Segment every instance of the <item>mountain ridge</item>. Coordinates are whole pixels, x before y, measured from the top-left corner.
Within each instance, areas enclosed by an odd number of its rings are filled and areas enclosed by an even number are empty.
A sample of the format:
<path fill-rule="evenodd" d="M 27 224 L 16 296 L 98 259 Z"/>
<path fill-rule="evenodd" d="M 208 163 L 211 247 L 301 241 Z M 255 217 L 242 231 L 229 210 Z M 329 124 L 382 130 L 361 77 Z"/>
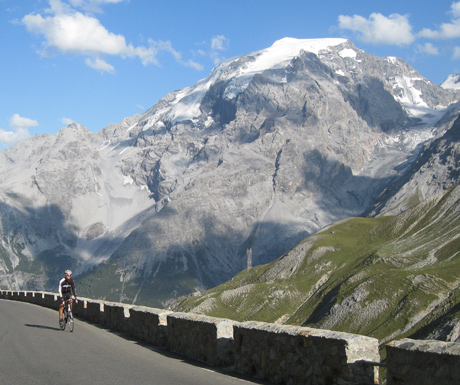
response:
<path fill-rule="evenodd" d="M 392 197 L 384 195 L 389 186 L 406 177 L 424 144 L 446 132 L 458 114 L 459 94 L 433 84 L 400 59 L 375 57 L 360 50 L 347 40 L 330 41 L 283 39 L 267 49 L 230 59 L 215 68 L 208 77 L 189 87 L 168 94 L 147 111 L 93 133 L 75 123 L 53 136 L 36 137 L 0 153 L 0 171 L 9 177 L 0 183 L 2 235 L 0 284 L 12 288 L 29 286 L 48 289 L 60 274 L 52 265 L 53 258 L 62 258 L 81 278 L 82 290 L 90 296 L 164 307 L 183 294 L 216 286 L 247 267 L 247 252 L 251 249 L 254 266 L 274 260 L 305 238 L 332 222 L 383 206 Z M 289 46 L 289 60 L 282 56 L 267 69 L 265 58 L 284 46 Z M 394 207 L 409 205 L 413 197 L 406 194 L 393 203 Z M 33 268 L 36 255 L 51 255 Z M 107 275 L 117 279 L 110 283 L 103 277 Z M 292 46 L 298 47 L 298 55 L 293 55 Z M 448 167 L 458 168 L 455 163 L 448 162 Z M 301 49 L 309 45 L 314 52 Z"/>

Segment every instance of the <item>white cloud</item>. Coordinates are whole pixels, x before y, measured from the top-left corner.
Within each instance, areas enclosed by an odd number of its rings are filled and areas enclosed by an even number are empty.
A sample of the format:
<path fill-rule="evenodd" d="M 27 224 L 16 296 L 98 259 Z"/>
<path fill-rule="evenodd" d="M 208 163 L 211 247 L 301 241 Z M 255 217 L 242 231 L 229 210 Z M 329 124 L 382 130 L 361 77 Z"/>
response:
<path fill-rule="evenodd" d="M 388 44 L 401 46 L 410 44 L 416 39 L 412 32 L 412 27 L 410 24 L 407 16 L 396 14 L 392 14 L 388 17 L 378 13 L 372 13 L 368 19 L 358 15 L 351 16 L 339 15 L 339 28 L 343 29 L 350 30 L 356 33 L 358 38 L 364 42 L 377 45 Z"/>
<path fill-rule="evenodd" d="M 454 48 L 454 52 L 452 58 L 453 59 L 455 60 L 460 58 L 460 46 L 459 48 L 458 46 Z"/>
<path fill-rule="evenodd" d="M 417 46 L 417 52 L 419 53 L 423 53 L 431 55 L 438 55 L 439 53 L 439 51 L 437 47 L 436 47 L 431 43 L 428 42 L 423 45 L 419 44 Z"/>
<path fill-rule="evenodd" d="M 458 2 L 456 2 L 452 3 L 451 8 L 451 13 L 453 14 L 454 18 L 460 18 L 460 1 Z"/>
<path fill-rule="evenodd" d="M 436 31 L 426 28 L 422 30 L 419 34 L 420 37 L 428 38 L 433 39 L 447 39 L 456 38 L 460 37 L 460 20 L 455 20 L 451 23 L 445 23 L 441 25 L 440 29 Z"/>
<path fill-rule="evenodd" d="M 183 62 L 183 66 L 184 65 L 188 67 L 192 68 L 198 71 L 200 71 L 204 69 L 204 66 L 201 64 L 190 59 L 189 61 L 185 62 Z"/>
<path fill-rule="evenodd" d="M 113 73 L 114 71 L 114 67 L 108 63 L 101 59 L 97 58 L 88 58 L 84 61 L 88 66 L 101 72 L 108 72 Z"/>
<path fill-rule="evenodd" d="M 10 126 L 15 129 L 20 128 L 26 128 L 35 126 L 39 125 L 37 121 L 29 118 L 22 117 L 18 114 L 14 114 L 12 118 L 10 120 Z"/>
<path fill-rule="evenodd" d="M 182 60 L 182 55 L 172 47 L 172 45 L 170 41 L 154 41 L 153 39 L 149 39 L 149 42 L 150 46 L 154 48 L 155 52 L 161 51 L 165 51 L 168 52 L 178 61 Z"/>
<path fill-rule="evenodd" d="M 78 12 L 68 4 L 60 0 L 49 0 L 49 8 L 42 14 L 35 13 L 24 16 L 22 20 L 28 31 L 44 37 L 42 54 L 54 50 L 66 54 L 73 54 L 87 56 L 86 64 L 92 68 L 102 72 L 114 72 L 114 67 L 101 57 L 105 55 L 117 56 L 123 58 L 139 58 L 143 65 L 159 65 L 157 56 L 160 51 L 167 51 L 182 65 L 197 69 L 203 68 L 199 63 L 182 60 L 181 54 L 173 48 L 169 41 L 155 41 L 149 38 L 149 47 L 141 46 L 136 47 L 127 43 L 123 35 L 110 32 L 94 16 Z M 124 0 L 71 0 L 70 4 L 76 7 L 98 6 L 110 3 L 117 3 Z"/>
<path fill-rule="evenodd" d="M 69 118 L 64 118 L 66 117 L 62 118 L 61 122 L 67 126 L 73 123 L 75 123 L 75 121 Z"/>
<path fill-rule="evenodd" d="M 460 2 L 456 2 L 451 4 L 451 11 L 450 13 L 454 16 L 450 23 L 443 23 L 438 30 L 434 30 L 426 28 L 422 30 L 419 34 L 420 38 L 421 37 L 433 39 L 447 39 L 456 38 L 460 37 Z"/>
<path fill-rule="evenodd" d="M 222 51 L 228 50 L 230 44 L 230 40 L 223 35 L 218 35 L 211 38 L 210 46 L 210 50 L 199 49 L 194 53 L 201 56 L 205 56 L 211 58 L 215 66 L 225 59 L 222 55 Z M 207 42 L 200 43 L 204 45 L 208 45 L 210 44 Z"/>
<path fill-rule="evenodd" d="M 26 27 L 30 32 L 45 36 L 45 46 L 56 49 L 64 53 L 91 54 L 101 54 L 120 55 L 130 53 L 132 56 L 132 50 L 127 45 L 124 37 L 111 33 L 104 28 L 96 18 L 77 12 L 70 14 L 59 14 L 54 16 L 44 17 L 38 14 L 30 14 L 25 16 L 22 20 Z"/>
<path fill-rule="evenodd" d="M 192 60 L 184 61 L 180 52 L 176 51 L 172 46 L 171 41 L 154 41 L 151 39 L 149 39 L 149 43 L 154 52 L 158 53 L 162 51 L 170 53 L 175 59 L 179 63 L 184 66 L 189 67 L 195 69 L 199 71 L 203 69 L 203 65 Z"/>
<path fill-rule="evenodd" d="M 18 129 L 14 131 L 8 131 L 1 129 L 0 130 L 0 143 L 4 145 L 12 145 L 30 137 L 30 135 L 29 130 L 21 128 L 23 129 Z"/>
<path fill-rule="evenodd" d="M 33 127 L 38 125 L 38 122 L 35 120 L 23 117 L 18 114 L 14 114 L 10 121 L 10 126 L 11 130 L 6 130 L 0 129 L 0 143 L 7 145 L 12 145 L 31 136 L 28 127 Z"/>
<path fill-rule="evenodd" d="M 223 35 L 219 35 L 214 37 L 213 36 L 211 43 L 211 48 L 214 50 L 223 51 L 228 49 L 229 45 L 229 39 L 227 38 Z"/>
<path fill-rule="evenodd" d="M 47 13 L 62 14 L 66 13 L 71 11 L 71 7 L 68 4 L 64 3 L 60 0 L 49 0 L 50 9 L 46 11 Z"/>

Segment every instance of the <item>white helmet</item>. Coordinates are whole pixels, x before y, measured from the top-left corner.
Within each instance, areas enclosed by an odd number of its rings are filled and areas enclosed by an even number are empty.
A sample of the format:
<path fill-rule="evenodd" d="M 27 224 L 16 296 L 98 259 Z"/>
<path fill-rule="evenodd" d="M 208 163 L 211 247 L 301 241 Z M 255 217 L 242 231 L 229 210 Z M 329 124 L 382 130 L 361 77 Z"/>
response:
<path fill-rule="evenodd" d="M 71 270 L 67 270 L 66 269 L 65 274 L 72 275 L 72 271 Z"/>

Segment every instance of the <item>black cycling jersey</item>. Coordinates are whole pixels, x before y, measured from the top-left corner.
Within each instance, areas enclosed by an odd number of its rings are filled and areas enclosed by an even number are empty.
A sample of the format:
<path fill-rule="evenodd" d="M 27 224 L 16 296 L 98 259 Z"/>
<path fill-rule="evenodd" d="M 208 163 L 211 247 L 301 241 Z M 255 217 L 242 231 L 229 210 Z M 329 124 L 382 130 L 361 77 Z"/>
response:
<path fill-rule="evenodd" d="M 69 297 L 73 292 L 74 297 L 76 297 L 75 283 L 74 282 L 72 278 L 66 279 L 67 278 L 62 278 L 59 283 L 59 296 L 62 297 Z"/>

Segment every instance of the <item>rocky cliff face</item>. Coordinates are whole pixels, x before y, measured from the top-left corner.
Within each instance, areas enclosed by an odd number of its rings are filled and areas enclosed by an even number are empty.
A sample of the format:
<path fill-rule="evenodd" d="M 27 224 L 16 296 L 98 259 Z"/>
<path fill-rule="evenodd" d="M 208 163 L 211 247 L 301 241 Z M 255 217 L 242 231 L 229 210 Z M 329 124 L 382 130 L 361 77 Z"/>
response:
<path fill-rule="evenodd" d="M 164 305 L 177 296 L 221 283 L 247 267 L 247 252 L 251 249 L 253 265 L 273 261 L 306 237 L 335 220 L 368 212 L 379 212 L 408 204 L 410 197 L 398 198 L 390 187 L 410 177 L 417 154 L 435 137 L 442 137 L 456 117 L 455 103 L 459 98 L 458 93 L 436 86 L 398 58 L 376 58 L 356 48 L 351 42 L 341 39 L 307 40 L 283 39 L 267 49 L 231 59 L 218 65 L 207 78 L 185 89 L 170 93 L 145 113 L 93 133 L 78 125 L 69 126 L 54 136 L 36 137 L 0 153 L 0 169 L 4 177 L 0 184 L 2 225 L 1 282 L 8 287 L 49 286 L 58 275 L 57 260 L 80 273 L 81 289 L 90 296 L 154 305 Z M 433 193 L 432 189 L 422 187 L 424 197 Z"/>

